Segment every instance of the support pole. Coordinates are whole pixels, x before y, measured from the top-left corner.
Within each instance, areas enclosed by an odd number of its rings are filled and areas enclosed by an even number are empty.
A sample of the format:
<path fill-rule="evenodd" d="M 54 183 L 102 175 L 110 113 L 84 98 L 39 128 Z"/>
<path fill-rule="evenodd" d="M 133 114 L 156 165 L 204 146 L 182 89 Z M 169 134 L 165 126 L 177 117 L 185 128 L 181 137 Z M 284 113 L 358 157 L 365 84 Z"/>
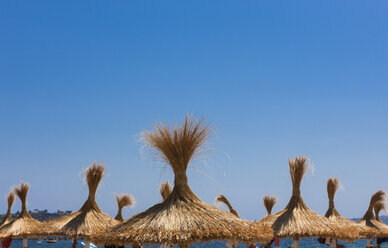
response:
<path fill-rule="evenodd" d="M 365 246 L 370 247 L 372 246 L 372 240 L 371 239 L 367 239 L 367 245 Z"/>
<path fill-rule="evenodd" d="M 293 248 L 299 248 L 299 239 L 293 239 Z"/>
<path fill-rule="evenodd" d="M 90 241 L 86 241 L 85 239 L 85 248 L 90 248 Z"/>
<path fill-rule="evenodd" d="M 27 248 L 27 238 L 23 238 L 23 248 Z"/>
<path fill-rule="evenodd" d="M 337 242 L 335 238 L 332 238 L 331 241 L 331 246 L 332 248 L 336 248 L 337 246 Z"/>

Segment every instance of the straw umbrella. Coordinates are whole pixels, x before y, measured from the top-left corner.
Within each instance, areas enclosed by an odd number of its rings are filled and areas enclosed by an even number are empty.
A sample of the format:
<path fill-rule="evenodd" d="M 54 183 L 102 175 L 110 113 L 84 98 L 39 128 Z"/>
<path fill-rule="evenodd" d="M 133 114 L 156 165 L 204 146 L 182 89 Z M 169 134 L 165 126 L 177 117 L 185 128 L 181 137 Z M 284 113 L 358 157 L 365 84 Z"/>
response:
<path fill-rule="evenodd" d="M 61 217 L 56 220 L 50 222 L 50 224 L 60 230 L 60 234 L 70 236 L 72 239 L 81 237 L 85 239 L 85 247 L 90 247 L 90 236 L 98 230 L 116 225 L 120 222 L 102 212 L 96 202 L 95 198 L 96 192 L 100 182 L 104 175 L 105 167 L 101 164 L 94 164 L 88 167 L 85 172 L 85 179 L 89 189 L 89 194 L 88 198 L 81 208 L 77 212 Z"/>
<path fill-rule="evenodd" d="M 125 222 L 94 236 L 94 241 L 98 243 L 125 244 L 136 242 L 144 244 L 177 244 L 181 247 L 186 247 L 197 241 L 223 240 L 230 239 L 248 242 L 253 240 L 266 241 L 272 239 L 272 233 L 270 228 L 266 226 L 260 226 L 239 218 L 234 215 L 202 202 L 191 190 L 188 184 L 186 170 L 190 162 L 205 151 L 207 142 L 210 136 L 210 127 L 203 125 L 203 120 L 197 122 L 192 118 L 187 116 L 183 124 L 172 128 L 165 124 L 156 125 L 155 131 L 147 131 L 142 134 L 142 140 L 159 154 L 160 158 L 170 166 L 175 176 L 174 187 L 170 195 L 164 201 L 153 206 L 147 210 L 134 216 Z"/>
<path fill-rule="evenodd" d="M 124 220 L 122 216 L 122 209 L 127 206 L 132 207 L 134 206 L 135 202 L 134 198 L 130 195 L 128 194 L 124 194 L 120 196 L 116 194 L 117 195 L 115 195 L 118 206 L 118 212 L 115 218 L 117 220 L 121 222 L 125 221 Z"/>
<path fill-rule="evenodd" d="M 172 190 L 170 185 L 169 182 L 170 181 L 167 181 L 161 185 L 159 189 L 160 193 L 162 197 L 163 201 L 167 199 L 170 194 Z"/>
<path fill-rule="evenodd" d="M 388 232 L 384 225 L 375 220 L 375 217 L 373 213 L 373 209 L 376 203 L 384 201 L 386 194 L 383 190 L 378 191 L 372 195 L 368 208 L 361 220 L 356 223 L 360 224 L 360 225 L 372 228 L 376 230 L 376 233 L 368 233 L 364 235 L 367 239 L 367 246 L 371 246 L 371 239 L 373 238 L 377 238 L 387 236 Z"/>
<path fill-rule="evenodd" d="M 27 195 L 29 189 L 29 185 L 21 181 L 19 188 L 15 188 L 14 190 L 16 194 L 21 201 L 22 207 L 21 212 L 18 217 L 14 220 L 5 225 L 0 228 L 0 239 L 16 237 L 23 237 L 23 247 L 27 247 L 27 237 L 39 237 L 48 235 L 56 233 L 54 228 L 47 226 L 43 223 L 31 217 L 27 209 L 26 201 Z M 12 202 L 12 195 L 9 199 L 9 203 Z"/>
<path fill-rule="evenodd" d="M 303 156 L 297 156 L 294 161 L 289 160 L 289 166 L 293 188 L 292 195 L 288 204 L 285 209 L 273 215 L 269 215 L 263 218 L 259 223 L 266 223 L 272 226 L 275 237 L 281 238 L 290 237 L 293 239 L 293 248 L 299 248 L 299 239 L 306 237 L 331 237 L 336 236 L 337 226 L 325 217 L 321 216 L 310 210 L 304 202 L 301 195 L 300 187 L 303 176 L 309 167 L 309 163 L 307 158 Z"/>
<path fill-rule="evenodd" d="M 7 201 L 8 205 L 7 212 L 5 217 L 0 223 L 0 228 L 9 223 L 13 221 L 11 214 L 11 208 L 14 202 L 15 198 L 14 192 L 10 192 L 8 196 L 7 197 Z"/>
<path fill-rule="evenodd" d="M 366 237 L 366 235 L 376 235 L 376 230 L 372 228 L 365 226 L 359 224 L 346 218 L 342 217 L 336 209 L 334 202 L 334 196 L 340 185 L 338 178 L 329 178 L 327 182 L 327 190 L 329 202 L 329 207 L 325 215 L 329 219 L 334 222 L 339 226 L 345 229 L 350 230 L 354 230 L 358 231 L 359 235 L 355 236 L 352 239 L 349 234 L 345 237 L 337 237 L 338 239 L 348 241 L 353 241 L 357 239 Z M 332 247 L 336 247 L 336 239 L 332 239 Z"/>
<path fill-rule="evenodd" d="M 218 204 L 221 202 L 225 204 L 228 208 L 230 212 L 231 213 L 238 217 L 239 217 L 238 213 L 237 212 L 232 206 L 225 196 L 221 194 L 222 195 L 220 195 L 215 199 L 215 203 Z"/>

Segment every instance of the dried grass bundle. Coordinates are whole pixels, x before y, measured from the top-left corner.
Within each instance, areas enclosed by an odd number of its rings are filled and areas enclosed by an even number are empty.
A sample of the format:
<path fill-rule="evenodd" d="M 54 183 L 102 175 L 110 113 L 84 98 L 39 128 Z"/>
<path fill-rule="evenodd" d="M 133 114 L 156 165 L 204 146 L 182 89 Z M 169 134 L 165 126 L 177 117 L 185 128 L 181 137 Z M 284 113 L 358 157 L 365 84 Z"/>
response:
<path fill-rule="evenodd" d="M 272 210 L 273 206 L 277 203 L 277 198 L 273 196 L 265 195 L 264 197 L 263 195 L 262 201 L 263 199 L 263 203 L 267 211 L 267 215 L 271 215 Z"/>
<path fill-rule="evenodd" d="M 13 192 L 10 192 L 7 197 L 7 201 L 8 205 L 7 212 L 5 217 L 0 223 L 0 228 L 5 225 L 11 222 L 12 222 L 11 209 L 15 199 L 15 196 Z"/>
<path fill-rule="evenodd" d="M 372 195 L 369 206 L 366 212 L 362 218 L 361 221 L 364 220 L 368 221 L 373 219 L 374 217 L 373 211 L 374 205 L 378 202 L 382 202 L 385 200 L 386 194 L 383 190 L 380 190 L 378 191 Z"/>
<path fill-rule="evenodd" d="M 238 213 L 237 212 L 232 206 L 225 196 L 224 195 L 220 195 L 215 199 L 215 203 L 218 204 L 221 202 L 225 204 L 228 208 L 230 212 L 231 213 L 238 217 L 239 217 Z"/>
<path fill-rule="evenodd" d="M 83 209 L 86 211 L 90 209 L 94 209 L 97 211 L 102 212 L 99 208 L 95 200 L 95 198 L 96 192 L 100 182 L 104 175 L 105 167 L 105 166 L 101 164 L 94 163 L 86 169 L 84 173 L 85 175 L 85 180 L 88 186 L 89 192 L 88 200 L 85 202 L 81 209 Z"/>
<path fill-rule="evenodd" d="M 167 198 L 171 193 L 172 190 L 170 185 L 169 182 L 170 181 L 167 181 L 161 185 L 159 189 L 160 193 L 162 197 L 163 201 L 167 199 Z"/>
<path fill-rule="evenodd" d="M 29 189 L 29 185 L 27 183 L 21 182 L 19 188 L 16 187 L 14 190 L 14 191 L 21 201 L 22 205 L 22 209 L 21 214 L 22 216 L 27 215 L 25 216 L 30 216 L 30 215 L 27 210 L 26 202 L 27 194 Z"/>
<path fill-rule="evenodd" d="M 91 235 L 99 230 L 110 227 L 119 223 L 118 221 L 108 215 L 104 214 L 101 210 L 96 202 L 95 198 L 96 192 L 100 182 L 104 175 L 105 167 L 104 165 L 94 163 L 85 170 L 85 180 L 88 186 L 89 190 L 89 194 L 88 198 L 79 211 L 73 213 L 59 218 L 50 222 L 50 225 L 60 230 L 60 235 L 66 235 L 70 237 L 82 237 L 88 239 Z"/>
<path fill-rule="evenodd" d="M 122 215 L 122 209 L 127 206 L 131 207 L 134 206 L 135 202 L 134 198 L 130 195 L 128 194 L 124 194 L 120 196 L 116 194 L 117 195 L 115 195 L 118 206 L 118 212 L 115 218 L 117 220 L 121 222 L 125 220 L 123 219 Z"/>
<path fill-rule="evenodd" d="M 339 187 L 340 186 L 338 178 L 329 178 L 327 182 L 327 190 L 329 202 L 329 208 L 326 213 L 325 216 L 325 217 L 329 217 L 328 218 L 333 215 L 336 216 L 340 216 L 340 215 L 335 208 L 334 203 L 334 198 L 335 194 Z"/>
<path fill-rule="evenodd" d="M 212 133 L 209 125 L 202 125 L 204 120 L 202 119 L 197 122 L 188 115 L 187 115 L 182 126 L 175 124 L 172 128 L 167 124 L 160 123 L 155 125 L 155 131 L 143 131 L 141 140 L 147 145 L 155 150 L 159 156 L 159 158 L 171 167 L 175 175 L 175 185 L 182 183 L 187 183 L 186 171 L 189 163 L 192 160 L 199 157 L 203 152 L 207 150 L 206 143 Z"/>
<path fill-rule="evenodd" d="M 210 126 L 203 124 L 203 119 L 197 122 L 191 116 L 187 116 L 182 125 L 175 125 L 171 127 L 166 124 L 156 124 L 154 131 L 143 131 L 141 140 L 147 145 L 158 153 L 160 158 L 170 166 L 175 175 L 174 188 L 164 201 L 153 206 L 147 210 L 134 216 L 123 223 L 92 236 L 93 242 L 99 244 L 107 244 L 118 245 L 129 244 L 133 242 L 144 244 L 176 244 L 182 247 L 188 247 L 191 243 L 199 241 L 222 240 L 229 239 L 239 241 L 263 241 L 268 242 L 272 237 L 271 229 L 266 226 L 260 226 L 241 219 L 230 213 L 221 210 L 203 202 L 193 193 L 188 185 L 186 171 L 190 161 L 196 158 L 207 150 L 207 142 L 211 134 Z"/>
<path fill-rule="evenodd" d="M 300 187 L 303 177 L 307 170 L 310 166 L 308 158 L 303 156 L 298 156 L 293 160 L 288 159 L 290 172 L 291 176 L 293 191 L 294 202 L 295 200 L 296 202 L 299 196 L 300 198 Z"/>
<path fill-rule="evenodd" d="M 380 201 L 378 202 L 374 205 L 375 219 L 380 222 L 382 222 L 379 216 L 379 212 L 380 214 L 381 210 L 386 211 L 386 205 L 384 201 Z"/>

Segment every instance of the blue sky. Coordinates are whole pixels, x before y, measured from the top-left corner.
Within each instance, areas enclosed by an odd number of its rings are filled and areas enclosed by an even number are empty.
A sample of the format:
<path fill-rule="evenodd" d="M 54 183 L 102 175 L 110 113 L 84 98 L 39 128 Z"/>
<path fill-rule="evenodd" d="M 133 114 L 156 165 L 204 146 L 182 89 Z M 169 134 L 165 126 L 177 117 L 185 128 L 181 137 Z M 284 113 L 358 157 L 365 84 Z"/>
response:
<path fill-rule="evenodd" d="M 225 1 L 61 1 L 1 1 L 0 6 L 0 168 L 0 197 L 5 197 L 11 187 L 23 180 L 31 184 L 28 200 L 29 208 L 56 210 L 78 210 L 88 195 L 81 171 L 95 161 L 107 164 L 106 175 L 98 191 L 97 200 L 103 211 L 114 216 L 116 208 L 113 192 L 133 194 L 137 201 L 135 208 L 124 210 L 125 218 L 144 210 L 160 200 L 157 188 L 165 180 L 173 178 L 169 169 L 151 159 L 138 140 L 141 130 L 152 128 L 156 121 L 181 121 L 187 112 L 203 117 L 216 128 L 216 134 L 211 142 L 213 149 L 205 161 L 195 163 L 189 173 L 189 184 L 202 201 L 211 203 L 220 192 L 226 195 L 243 218 L 260 219 L 265 213 L 260 199 L 265 193 L 280 197 L 274 211 L 283 209 L 292 193 L 287 158 L 302 154 L 310 156 L 313 167 L 302 182 L 302 194 L 310 208 L 321 214 L 327 210 L 326 181 L 328 177 L 338 176 L 344 187 L 336 196 L 337 209 L 346 217 L 360 217 L 367 207 L 371 194 L 380 189 L 387 189 L 388 107 L 388 14 L 388 2 L 382 1 Z M 5 212 L 6 204 L 3 199 L 0 203 L 0 212 Z M 21 205 L 17 201 L 14 211 Z"/>

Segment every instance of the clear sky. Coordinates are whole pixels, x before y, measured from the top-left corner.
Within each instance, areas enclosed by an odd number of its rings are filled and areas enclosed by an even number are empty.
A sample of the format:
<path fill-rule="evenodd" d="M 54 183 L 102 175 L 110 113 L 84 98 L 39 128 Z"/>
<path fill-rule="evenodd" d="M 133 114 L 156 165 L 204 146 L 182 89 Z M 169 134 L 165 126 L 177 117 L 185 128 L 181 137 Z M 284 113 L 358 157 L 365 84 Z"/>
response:
<path fill-rule="evenodd" d="M 283 210 L 292 192 L 287 159 L 299 154 L 310 156 L 313 167 L 302 181 L 302 194 L 309 207 L 322 215 L 327 210 L 326 181 L 328 177 L 339 177 L 343 187 L 336 195 L 336 207 L 345 217 L 359 217 L 366 210 L 371 194 L 380 189 L 388 189 L 387 171 L 388 165 L 388 1 L 341 1 L 200 1 L 40 1 L 0 1 L 0 212 L 5 212 L 6 204 L 4 198 L 12 186 L 23 180 L 31 184 L 28 200 L 29 209 L 78 210 L 88 195 L 81 171 L 96 160 L 107 165 L 106 174 L 98 191 L 97 200 L 102 210 L 112 215 L 117 211 L 113 192 L 133 194 L 137 201 L 135 208 L 123 210 L 125 218 L 144 210 L 159 201 L 158 186 L 165 180 L 173 178 L 170 170 L 149 158 L 138 139 L 142 130 L 152 128 L 156 121 L 181 121 L 187 112 L 203 117 L 216 128 L 216 137 L 211 141 L 213 150 L 204 162 L 193 164 L 194 169 L 189 171 L 189 183 L 195 193 L 204 201 L 212 204 L 215 197 L 221 193 L 226 195 L 243 218 L 260 219 L 265 213 L 260 198 L 266 193 L 280 198 L 273 211 Z M 13 209 L 17 211 L 21 205 L 17 201 Z"/>

